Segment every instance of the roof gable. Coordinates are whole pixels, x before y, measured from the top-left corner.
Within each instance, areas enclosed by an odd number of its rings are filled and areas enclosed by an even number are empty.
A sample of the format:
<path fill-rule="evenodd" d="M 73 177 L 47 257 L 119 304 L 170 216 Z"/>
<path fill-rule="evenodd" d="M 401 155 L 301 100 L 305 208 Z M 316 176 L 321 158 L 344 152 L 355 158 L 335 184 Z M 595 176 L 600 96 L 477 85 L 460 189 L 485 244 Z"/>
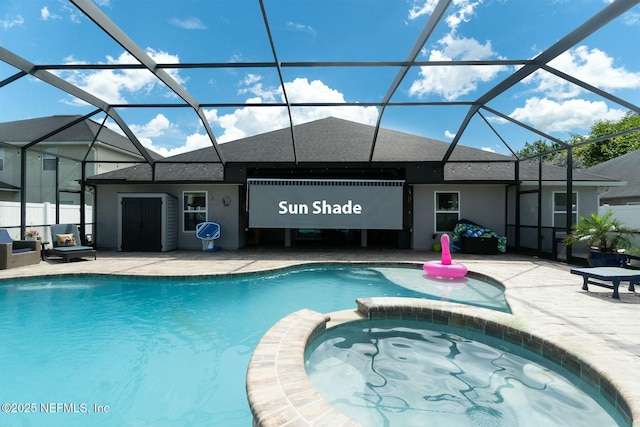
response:
<path fill-rule="evenodd" d="M 220 149 L 227 160 L 235 162 L 293 162 L 296 158 L 298 162 L 368 162 L 370 157 L 373 144 L 375 127 L 334 117 L 330 117 L 297 125 L 293 128 L 296 144 L 294 148 L 291 135 L 291 130 L 287 128 L 226 143 L 220 145 Z M 451 144 L 446 142 L 381 128 L 377 136 L 372 162 L 390 162 L 441 161 Z M 512 160 L 509 156 L 501 155 L 469 147 L 457 146 L 451 160 Z"/>
<path fill-rule="evenodd" d="M 0 123 L 0 141 L 17 146 L 22 146 L 37 140 L 48 134 L 64 127 L 82 116 L 76 115 L 58 115 L 53 116 Z M 54 134 L 43 141 L 50 142 L 90 142 L 95 139 L 101 143 L 137 155 L 141 155 L 129 139 L 120 134 L 89 119 L 87 119 Z M 148 150 L 153 159 L 162 159 L 161 155 L 152 151 Z"/>
<path fill-rule="evenodd" d="M 624 198 L 640 198 L 640 175 L 637 170 L 640 159 L 640 148 L 613 159 L 604 162 L 586 169 L 585 172 L 599 175 L 608 176 L 623 181 L 627 182 L 627 186 L 611 188 L 601 199 Z"/>

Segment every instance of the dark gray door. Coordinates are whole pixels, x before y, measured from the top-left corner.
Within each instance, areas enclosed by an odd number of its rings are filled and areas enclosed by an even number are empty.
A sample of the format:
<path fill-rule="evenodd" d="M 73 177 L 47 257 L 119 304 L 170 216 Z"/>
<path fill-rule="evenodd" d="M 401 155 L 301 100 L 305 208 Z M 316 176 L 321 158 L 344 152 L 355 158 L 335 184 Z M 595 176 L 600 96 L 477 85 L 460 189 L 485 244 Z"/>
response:
<path fill-rule="evenodd" d="M 122 236 L 121 240 L 122 244 L 121 251 L 149 252 L 160 252 L 162 248 L 162 231 L 161 227 L 162 207 L 162 198 L 124 198 L 122 201 Z"/>

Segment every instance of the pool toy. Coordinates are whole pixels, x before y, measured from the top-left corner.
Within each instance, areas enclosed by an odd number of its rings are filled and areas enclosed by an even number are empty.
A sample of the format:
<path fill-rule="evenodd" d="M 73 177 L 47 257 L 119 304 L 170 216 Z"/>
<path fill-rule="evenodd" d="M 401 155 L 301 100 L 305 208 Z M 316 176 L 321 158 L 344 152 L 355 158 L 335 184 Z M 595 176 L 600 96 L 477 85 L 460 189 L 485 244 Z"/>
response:
<path fill-rule="evenodd" d="M 449 237 L 446 233 L 441 236 L 441 242 L 442 252 L 440 261 L 428 261 L 423 264 L 423 270 L 428 274 L 432 276 L 450 278 L 456 278 L 465 276 L 468 270 L 466 266 L 463 264 L 452 261 L 450 249 Z"/>

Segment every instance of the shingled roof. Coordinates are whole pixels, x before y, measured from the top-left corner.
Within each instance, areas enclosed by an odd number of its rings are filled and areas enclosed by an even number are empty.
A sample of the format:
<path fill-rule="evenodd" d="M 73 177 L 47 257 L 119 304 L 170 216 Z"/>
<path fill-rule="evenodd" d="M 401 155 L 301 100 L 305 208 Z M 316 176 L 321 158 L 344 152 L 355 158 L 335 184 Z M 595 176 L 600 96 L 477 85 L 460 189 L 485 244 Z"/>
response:
<path fill-rule="evenodd" d="M 0 142 L 20 147 L 32 142 L 59 129 L 64 129 L 68 124 L 82 117 L 78 115 L 57 115 L 52 116 L 0 123 Z M 101 143 L 137 155 L 141 155 L 130 140 L 122 135 L 89 119 L 86 119 L 55 134 L 45 139 L 46 142 L 91 142 L 96 138 Z M 148 150 L 152 158 L 157 159 L 163 158 L 159 154 Z"/>
<path fill-rule="evenodd" d="M 441 162 L 450 145 L 446 142 L 386 129 L 380 129 L 371 164 L 368 163 L 375 127 L 337 118 L 331 117 L 297 125 L 293 129 L 296 140 L 296 157 L 303 168 L 306 164 L 346 165 L 351 164 L 364 165 L 397 164 L 422 162 L 432 164 Z M 228 164 L 277 165 L 294 164 L 294 154 L 290 128 L 278 130 L 222 144 L 220 149 Z M 445 170 L 445 181 L 484 181 L 507 182 L 515 180 L 514 157 L 458 145 L 455 149 Z M 224 179 L 223 167 L 213 146 L 166 158 L 156 165 L 155 181 L 199 181 L 203 182 L 220 181 Z M 94 182 L 123 181 L 151 181 L 151 169 L 147 164 L 117 170 L 95 176 L 89 180 Z M 564 168 L 544 165 L 544 181 L 566 180 L 566 172 Z M 523 165 L 521 169 L 521 179 L 530 180 L 537 179 L 537 167 Z M 602 181 L 606 178 L 576 171 L 574 181 Z"/>
<path fill-rule="evenodd" d="M 639 149 L 591 167 L 584 170 L 589 173 L 597 175 L 606 176 L 628 183 L 624 186 L 610 188 L 608 192 L 601 197 L 601 202 L 610 202 L 617 199 L 636 199 L 640 202 L 640 175 L 637 170 L 638 164 L 640 164 L 640 149 Z"/>

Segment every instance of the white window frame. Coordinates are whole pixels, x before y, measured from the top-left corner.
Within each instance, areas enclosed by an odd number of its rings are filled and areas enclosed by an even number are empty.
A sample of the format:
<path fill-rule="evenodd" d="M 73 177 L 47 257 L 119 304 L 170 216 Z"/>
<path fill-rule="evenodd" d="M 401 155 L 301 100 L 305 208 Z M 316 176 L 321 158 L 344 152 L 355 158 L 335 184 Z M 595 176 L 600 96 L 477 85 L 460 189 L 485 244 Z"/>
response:
<path fill-rule="evenodd" d="M 437 219 L 439 214 L 447 214 L 456 213 L 459 221 L 461 216 L 461 195 L 459 191 L 434 191 L 434 233 L 441 233 L 450 232 L 454 229 L 448 230 L 438 230 L 438 223 Z M 457 195 L 457 209 L 439 209 L 438 202 L 438 194 L 453 194 Z"/>
<path fill-rule="evenodd" d="M 57 154 L 54 154 L 50 152 L 45 153 L 44 151 L 41 155 L 42 167 L 42 171 L 55 171 L 57 167 Z M 45 168 L 45 165 L 47 165 L 52 162 L 48 162 L 46 161 L 51 161 L 52 159 L 54 165 L 53 169 L 47 168 Z"/>
<path fill-rule="evenodd" d="M 552 221 L 553 227 L 560 227 L 564 228 L 567 224 L 556 224 L 556 214 L 567 214 L 566 209 L 566 204 L 562 206 L 562 210 L 556 209 L 556 194 L 562 194 L 566 196 L 566 191 L 552 191 Z M 578 219 L 578 211 L 579 193 L 573 190 L 572 195 L 575 194 L 575 204 L 572 203 L 572 210 L 571 214 L 573 217 L 573 223 L 577 223 Z"/>
<path fill-rule="evenodd" d="M 182 192 L 182 223 L 183 232 L 191 232 L 195 233 L 195 224 L 199 222 L 203 222 L 208 220 L 208 192 L 205 190 L 191 190 Z M 199 201 L 203 202 L 204 206 L 200 206 L 200 203 L 192 205 L 188 204 L 187 197 L 189 195 L 199 195 Z M 204 218 L 200 221 L 195 221 L 187 220 L 188 216 L 198 215 L 204 213 Z M 193 229 L 187 228 L 190 223 L 194 223 Z"/>

